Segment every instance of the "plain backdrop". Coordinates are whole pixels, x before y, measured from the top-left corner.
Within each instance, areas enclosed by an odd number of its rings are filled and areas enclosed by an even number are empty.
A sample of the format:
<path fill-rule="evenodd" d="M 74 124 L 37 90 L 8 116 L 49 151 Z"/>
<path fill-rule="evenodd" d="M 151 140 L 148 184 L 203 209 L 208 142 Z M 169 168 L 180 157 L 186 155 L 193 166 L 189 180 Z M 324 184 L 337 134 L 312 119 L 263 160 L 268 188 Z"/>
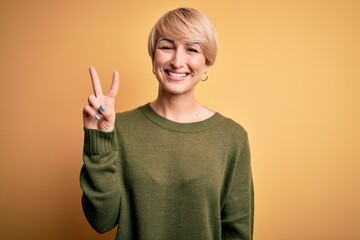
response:
<path fill-rule="evenodd" d="M 0 131 L 0 238 L 5 240 L 18 239 L 40 240 L 114 239 L 115 230 L 101 236 L 91 229 L 84 216 L 81 207 L 81 190 L 79 186 L 79 172 L 82 165 L 82 148 L 83 140 L 82 109 L 92 91 L 88 70 L 90 64 L 97 68 L 105 93 L 109 87 L 113 70 L 117 69 L 122 77 L 116 111 L 125 111 L 154 100 L 157 92 L 157 83 L 151 71 L 151 61 L 147 53 L 147 39 L 149 31 L 159 17 L 169 10 L 182 6 L 196 8 L 208 16 L 217 28 L 219 39 L 219 51 L 215 66 L 209 70 L 209 81 L 199 83 L 197 97 L 205 105 L 239 122 L 249 133 L 255 189 L 255 240 L 355 240 L 360 239 L 360 49 L 360 1 L 356 0 L 237 0 L 207 1 L 183 0 L 162 1 L 82 0 L 75 1 L 35 0 L 0 0 L 0 100 L 1 106 Z"/>

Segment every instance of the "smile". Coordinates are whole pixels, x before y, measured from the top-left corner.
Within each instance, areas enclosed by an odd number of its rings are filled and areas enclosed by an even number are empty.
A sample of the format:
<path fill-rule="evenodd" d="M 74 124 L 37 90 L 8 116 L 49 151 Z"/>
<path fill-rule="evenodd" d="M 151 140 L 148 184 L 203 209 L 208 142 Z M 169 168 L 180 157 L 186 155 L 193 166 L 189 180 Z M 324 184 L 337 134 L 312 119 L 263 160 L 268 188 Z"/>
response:
<path fill-rule="evenodd" d="M 170 76 L 176 78 L 184 78 L 189 75 L 187 74 L 189 73 L 183 73 L 185 72 L 180 73 L 176 72 L 172 72 L 169 70 L 165 70 L 166 73 Z"/>

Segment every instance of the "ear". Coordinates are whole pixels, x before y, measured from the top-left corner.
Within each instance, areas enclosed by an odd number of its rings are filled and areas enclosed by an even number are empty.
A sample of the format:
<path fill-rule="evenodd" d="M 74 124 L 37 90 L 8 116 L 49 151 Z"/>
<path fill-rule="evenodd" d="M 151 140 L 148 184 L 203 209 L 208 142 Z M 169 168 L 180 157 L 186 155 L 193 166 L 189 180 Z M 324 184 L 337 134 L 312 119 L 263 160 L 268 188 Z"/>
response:
<path fill-rule="evenodd" d="M 204 68 L 204 69 L 203 73 L 207 72 L 210 67 L 210 66 L 206 64 Z"/>

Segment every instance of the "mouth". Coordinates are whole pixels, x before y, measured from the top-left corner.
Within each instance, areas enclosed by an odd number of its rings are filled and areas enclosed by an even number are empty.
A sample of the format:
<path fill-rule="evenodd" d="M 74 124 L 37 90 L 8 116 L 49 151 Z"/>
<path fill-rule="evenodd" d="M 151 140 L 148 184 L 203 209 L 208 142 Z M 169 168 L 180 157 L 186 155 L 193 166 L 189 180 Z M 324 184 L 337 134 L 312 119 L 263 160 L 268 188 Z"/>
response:
<path fill-rule="evenodd" d="M 171 79 L 180 80 L 184 79 L 185 78 L 190 74 L 186 72 L 178 72 L 172 71 L 168 69 L 169 70 L 165 70 L 165 72 Z"/>

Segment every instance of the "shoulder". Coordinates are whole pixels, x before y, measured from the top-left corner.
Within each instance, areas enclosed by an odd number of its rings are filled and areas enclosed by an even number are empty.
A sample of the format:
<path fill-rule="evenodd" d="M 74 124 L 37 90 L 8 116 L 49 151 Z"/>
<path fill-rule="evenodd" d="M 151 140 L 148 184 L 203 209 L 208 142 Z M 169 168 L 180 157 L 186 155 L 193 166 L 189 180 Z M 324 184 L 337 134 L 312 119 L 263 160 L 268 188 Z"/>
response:
<path fill-rule="evenodd" d="M 219 125 L 218 126 L 218 135 L 226 138 L 225 143 L 226 141 L 226 146 L 233 151 L 234 151 L 235 156 L 236 155 L 249 145 L 248 134 L 248 133 L 244 127 L 238 122 L 231 118 L 221 115 L 223 119 Z"/>
<path fill-rule="evenodd" d="M 140 107 L 138 107 L 136 108 L 122 112 L 120 112 L 116 113 L 116 120 L 123 120 L 129 118 L 131 118 L 135 117 L 141 113 Z"/>
<path fill-rule="evenodd" d="M 228 140 L 227 145 L 232 152 L 231 156 L 235 163 L 236 162 L 240 159 L 243 159 L 240 161 L 249 161 L 250 159 L 250 151 L 248 134 L 244 127 L 241 124 L 231 118 L 225 117 L 223 122 L 224 126 L 227 126 L 228 131 L 230 131 L 228 135 L 229 136 Z"/>
<path fill-rule="evenodd" d="M 122 112 L 120 112 L 116 114 L 116 127 L 119 128 L 124 128 L 124 127 L 132 129 L 133 128 L 141 128 L 146 126 L 148 127 L 151 122 L 147 113 L 148 110 L 149 112 L 149 103 L 145 103 L 147 104 L 141 105 L 133 109 Z"/>
<path fill-rule="evenodd" d="M 118 112 L 116 115 L 116 124 L 117 126 L 121 125 L 124 126 L 135 125 L 141 123 L 143 120 L 144 122 L 144 114 L 142 113 L 141 106 L 138 107 L 130 110 L 129 110 L 122 112 Z"/>
<path fill-rule="evenodd" d="M 225 116 L 219 113 L 217 114 L 219 114 L 222 116 L 223 120 L 221 123 L 221 128 L 227 131 L 233 136 L 237 138 L 247 138 L 247 132 L 243 126 L 238 122 L 231 118 Z"/>

